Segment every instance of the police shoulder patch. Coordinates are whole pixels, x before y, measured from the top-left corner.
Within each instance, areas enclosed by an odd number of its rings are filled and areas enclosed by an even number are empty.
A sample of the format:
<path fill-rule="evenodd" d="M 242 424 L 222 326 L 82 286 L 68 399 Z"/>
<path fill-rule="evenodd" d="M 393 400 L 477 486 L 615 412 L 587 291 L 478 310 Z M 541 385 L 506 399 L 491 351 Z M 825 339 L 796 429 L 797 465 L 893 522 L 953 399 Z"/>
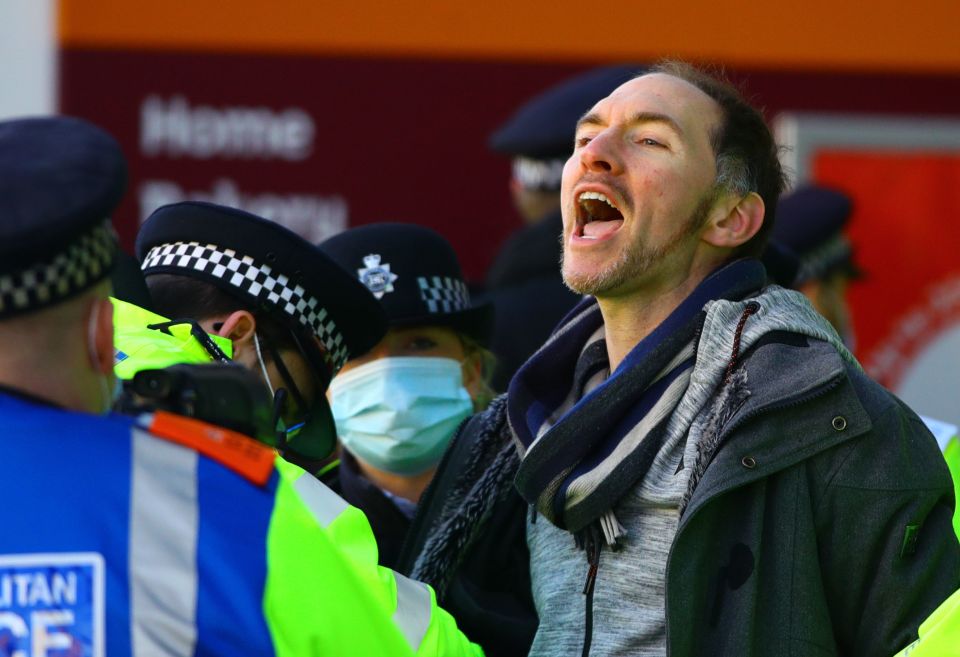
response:
<path fill-rule="evenodd" d="M 274 469 L 275 452 L 272 448 L 242 434 L 195 419 L 159 411 L 154 414 L 148 430 L 158 437 L 192 449 L 230 469 L 253 483 L 262 486 L 266 484 Z"/>
<path fill-rule="evenodd" d="M 16 656 L 37 655 L 67 655 L 81 657 L 105 657 L 105 569 L 102 554 L 89 553 L 60 553 L 0 555 L 0 654 Z"/>

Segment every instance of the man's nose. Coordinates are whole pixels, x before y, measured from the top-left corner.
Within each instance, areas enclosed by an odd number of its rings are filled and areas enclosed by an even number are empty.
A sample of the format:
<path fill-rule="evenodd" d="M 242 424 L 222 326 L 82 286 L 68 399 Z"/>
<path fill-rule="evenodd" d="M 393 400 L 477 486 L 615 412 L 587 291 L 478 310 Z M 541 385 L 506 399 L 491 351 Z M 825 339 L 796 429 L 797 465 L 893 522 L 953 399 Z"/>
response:
<path fill-rule="evenodd" d="M 583 167 L 588 171 L 600 173 L 619 173 L 622 168 L 616 142 L 616 136 L 612 131 L 606 130 L 593 137 L 586 145 L 581 148 L 580 154 Z"/>

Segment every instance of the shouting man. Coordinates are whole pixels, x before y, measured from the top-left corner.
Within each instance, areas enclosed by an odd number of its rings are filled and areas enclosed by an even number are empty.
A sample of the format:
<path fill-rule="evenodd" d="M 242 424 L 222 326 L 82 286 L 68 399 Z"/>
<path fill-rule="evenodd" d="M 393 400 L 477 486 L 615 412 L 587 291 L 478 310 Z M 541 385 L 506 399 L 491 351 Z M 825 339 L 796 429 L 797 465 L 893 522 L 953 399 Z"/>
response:
<path fill-rule="evenodd" d="M 512 380 L 508 395 L 462 429 L 445 460 L 407 555 L 413 573 L 431 583 L 474 640 L 490 645 L 500 607 L 527 611 L 532 655 L 740 656 L 744 655 L 891 655 L 911 641 L 920 622 L 957 587 L 960 549 L 949 527 L 953 502 L 949 476 L 934 441 L 915 414 L 865 375 L 831 326 L 798 293 L 768 286 L 759 260 L 783 183 L 775 142 L 760 113 L 727 84 L 685 64 L 667 63 L 622 85 L 581 118 L 562 182 L 563 280 L 585 298 Z"/>

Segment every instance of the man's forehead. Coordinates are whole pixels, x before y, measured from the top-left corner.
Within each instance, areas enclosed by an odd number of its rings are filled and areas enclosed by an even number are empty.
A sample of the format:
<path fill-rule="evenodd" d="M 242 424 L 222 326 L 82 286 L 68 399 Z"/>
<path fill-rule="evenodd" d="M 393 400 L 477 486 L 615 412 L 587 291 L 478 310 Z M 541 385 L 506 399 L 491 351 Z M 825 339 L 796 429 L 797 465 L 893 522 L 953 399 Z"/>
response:
<path fill-rule="evenodd" d="M 649 73 L 626 82 L 613 91 L 609 96 L 597 102 L 585 116 L 594 119 L 599 119 L 605 123 L 627 119 L 637 113 L 649 112 L 663 114 L 670 117 L 681 126 L 688 124 L 692 121 L 708 119 L 711 126 L 720 118 L 720 108 L 712 98 L 694 85 L 680 78 L 663 73 Z"/>

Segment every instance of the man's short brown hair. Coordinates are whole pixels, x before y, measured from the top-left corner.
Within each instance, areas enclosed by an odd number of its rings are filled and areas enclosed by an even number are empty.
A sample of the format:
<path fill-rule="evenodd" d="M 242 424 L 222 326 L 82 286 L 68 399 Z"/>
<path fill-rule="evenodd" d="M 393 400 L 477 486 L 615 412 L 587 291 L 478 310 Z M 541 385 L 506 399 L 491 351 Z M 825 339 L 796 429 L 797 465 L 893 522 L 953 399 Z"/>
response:
<path fill-rule="evenodd" d="M 765 212 L 763 223 L 756 235 L 736 250 L 735 255 L 759 256 L 764 249 L 775 219 L 777 201 L 785 186 L 785 179 L 779 159 L 779 149 L 760 111 L 748 103 L 739 90 L 717 72 L 711 72 L 684 62 L 668 60 L 656 65 L 645 74 L 660 73 L 681 79 L 695 86 L 715 101 L 721 109 L 723 120 L 711 136 L 717 170 L 716 187 L 742 197 L 755 191 L 764 202 Z"/>

